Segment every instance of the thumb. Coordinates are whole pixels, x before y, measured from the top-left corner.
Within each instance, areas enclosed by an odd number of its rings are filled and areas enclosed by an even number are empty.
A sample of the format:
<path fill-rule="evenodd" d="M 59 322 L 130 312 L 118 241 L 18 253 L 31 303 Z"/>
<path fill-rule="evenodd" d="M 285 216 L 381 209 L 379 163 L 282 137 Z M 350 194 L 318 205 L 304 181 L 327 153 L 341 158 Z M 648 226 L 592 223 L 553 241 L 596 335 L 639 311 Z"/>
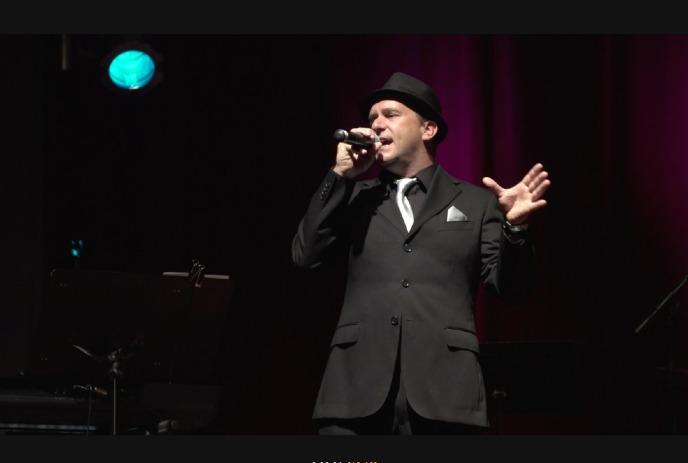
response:
<path fill-rule="evenodd" d="M 489 177 L 484 177 L 483 176 L 482 181 L 485 186 L 491 190 L 496 194 L 500 194 L 503 189 L 502 188 L 496 181 Z"/>

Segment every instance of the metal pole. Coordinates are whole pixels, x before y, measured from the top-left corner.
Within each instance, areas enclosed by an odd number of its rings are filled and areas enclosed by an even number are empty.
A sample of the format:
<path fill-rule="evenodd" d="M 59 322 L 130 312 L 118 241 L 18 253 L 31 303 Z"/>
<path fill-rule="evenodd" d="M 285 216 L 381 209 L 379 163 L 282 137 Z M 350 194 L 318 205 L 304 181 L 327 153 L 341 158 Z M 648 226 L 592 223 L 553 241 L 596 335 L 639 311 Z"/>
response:
<path fill-rule="evenodd" d="M 112 423 L 112 435 L 117 435 L 117 398 L 118 394 L 117 390 L 118 388 L 117 381 L 117 377 L 115 374 L 113 377 L 113 400 Z"/>
<path fill-rule="evenodd" d="M 61 70 L 66 71 L 71 68 L 70 57 L 70 40 L 68 34 L 61 34 Z"/>

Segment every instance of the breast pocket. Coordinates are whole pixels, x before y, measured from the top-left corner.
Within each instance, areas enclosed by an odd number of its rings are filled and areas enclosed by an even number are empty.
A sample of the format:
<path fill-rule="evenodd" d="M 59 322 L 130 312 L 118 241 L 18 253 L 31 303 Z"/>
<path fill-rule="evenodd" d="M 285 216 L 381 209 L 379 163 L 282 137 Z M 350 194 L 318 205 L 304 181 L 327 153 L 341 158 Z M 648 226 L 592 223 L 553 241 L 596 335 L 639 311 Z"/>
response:
<path fill-rule="evenodd" d="M 474 221 L 454 221 L 452 222 L 447 222 L 441 225 L 437 226 L 436 231 L 440 232 L 447 231 L 469 231 L 473 230 L 474 226 Z"/>

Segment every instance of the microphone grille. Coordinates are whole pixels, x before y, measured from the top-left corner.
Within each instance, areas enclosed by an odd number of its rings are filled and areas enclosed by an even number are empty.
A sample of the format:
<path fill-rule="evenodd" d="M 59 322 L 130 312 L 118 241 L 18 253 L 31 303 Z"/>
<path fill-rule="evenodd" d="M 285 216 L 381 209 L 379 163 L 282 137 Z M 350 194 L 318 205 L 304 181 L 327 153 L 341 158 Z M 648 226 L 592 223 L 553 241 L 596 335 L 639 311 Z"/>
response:
<path fill-rule="evenodd" d="M 348 134 L 346 130 L 340 129 L 339 129 L 334 132 L 334 139 L 341 142 L 342 141 L 346 140 L 348 138 Z"/>

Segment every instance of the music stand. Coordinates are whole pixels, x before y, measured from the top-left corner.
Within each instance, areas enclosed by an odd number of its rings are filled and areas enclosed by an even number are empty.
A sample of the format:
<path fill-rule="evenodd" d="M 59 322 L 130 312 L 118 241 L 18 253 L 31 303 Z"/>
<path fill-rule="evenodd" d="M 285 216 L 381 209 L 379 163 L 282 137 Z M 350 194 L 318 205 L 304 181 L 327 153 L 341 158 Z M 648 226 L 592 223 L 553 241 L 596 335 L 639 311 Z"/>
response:
<path fill-rule="evenodd" d="M 32 376 L 58 378 L 63 381 L 89 381 L 107 372 L 113 381 L 112 432 L 117 434 L 117 392 L 122 391 L 115 380 L 123 375 L 129 387 L 136 388 L 151 382 L 176 383 L 206 383 L 215 381 L 217 373 L 216 362 L 227 312 L 235 284 L 227 275 L 208 275 L 194 282 L 176 274 L 143 274 L 93 270 L 56 269 L 51 272 L 45 309 L 40 319 L 30 363 L 29 371 Z M 130 421 L 145 421 L 149 413 L 138 404 L 131 410 Z"/>
<path fill-rule="evenodd" d="M 634 331 L 635 334 L 640 334 L 648 330 L 650 326 L 659 324 L 663 329 L 662 337 L 664 345 L 667 367 L 658 369 L 665 372 L 666 382 L 667 402 L 666 409 L 670 410 L 670 425 L 672 434 L 676 434 L 677 430 L 677 419 L 676 386 L 675 379 L 677 373 L 685 373 L 685 370 L 676 369 L 674 363 L 674 355 L 678 338 L 678 326 L 676 319 L 680 302 L 678 296 L 679 292 L 688 280 L 687 274 L 678 284 L 675 288 L 668 293 L 651 313 L 638 325 Z"/>

